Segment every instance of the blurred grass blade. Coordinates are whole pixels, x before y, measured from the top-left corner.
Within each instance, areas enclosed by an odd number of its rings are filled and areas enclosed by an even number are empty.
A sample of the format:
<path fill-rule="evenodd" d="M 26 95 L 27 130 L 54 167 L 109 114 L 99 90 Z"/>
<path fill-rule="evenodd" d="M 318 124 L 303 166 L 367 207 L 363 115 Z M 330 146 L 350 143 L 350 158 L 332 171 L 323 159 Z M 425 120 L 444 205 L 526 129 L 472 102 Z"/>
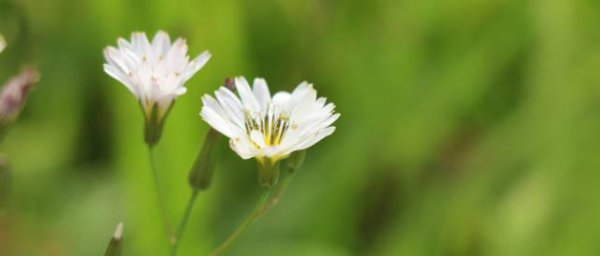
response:
<path fill-rule="evenodd" d="M 12 183 L 11 178 L 11 169 L 8 160 L 5 156 L 1 155 L 0 156 L 0 210 L 4 208 L 8 200 L 8 197 L 10 193 Z"/>
<path fill-rule="evenodd" d="M 123 224 L 122 222 L 117 225 L 114 234 L 110 241 L 105 253 L 104 256 L 119 256 L 121 255 L 122 247 Z"/>

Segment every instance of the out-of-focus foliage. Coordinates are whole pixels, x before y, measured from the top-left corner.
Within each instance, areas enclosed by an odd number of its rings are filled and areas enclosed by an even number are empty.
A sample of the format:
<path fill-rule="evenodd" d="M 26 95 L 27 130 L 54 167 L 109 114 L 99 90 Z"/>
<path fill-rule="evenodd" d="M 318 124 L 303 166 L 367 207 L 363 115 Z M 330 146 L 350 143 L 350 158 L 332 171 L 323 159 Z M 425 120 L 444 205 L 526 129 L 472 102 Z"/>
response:
<path fill-rule="evenodd" d="M 187 39 L 192 55 L 209 48 L 214 58 L 188 84 L 189 92 L 175 103 L 156 153 L 172 222 L 178 222 L 190 191 L 186 178 L 208 128 L 198 115 L 201 95 L 214 91 L 228 75 L 264 76 L 272 88 L 289 90 L 303 80 L 312 81 L 320 94 L 335 102 L 341 115 L 336 133 L 309 150 L 304 165 L 280 202 L 227 252 L 231 255 L 599 255 L 600 196 L 600 2 L 587 0 L 426 1 L 241 0 L 172 1 L 72 0 L 0 0 L 0 30 L 9 44 L 0 57 L 0 81 L 8 78 L 24 64 L 37 65 L 42 76 L 20 118 L 0 148 L 12 165 L 12 193 L 0 216 L 0 255 L 101 255 L 116 223 L 123 221 L 127 227 L 123 255 L 160 255 L 167 252 L 143 138 L 143 118 L 137 103 L 127 90 L 102 72 L 102 48 L 138 29 L 152 34 L 160 28 Z M 223 142 L 219 149 L 219 160 L 211 190 L 201 193 L 180 248 L 181 255 L 204 255 L 217 245 L 250 211 L 259 194 L 255 162 L 241 160 Z"/>

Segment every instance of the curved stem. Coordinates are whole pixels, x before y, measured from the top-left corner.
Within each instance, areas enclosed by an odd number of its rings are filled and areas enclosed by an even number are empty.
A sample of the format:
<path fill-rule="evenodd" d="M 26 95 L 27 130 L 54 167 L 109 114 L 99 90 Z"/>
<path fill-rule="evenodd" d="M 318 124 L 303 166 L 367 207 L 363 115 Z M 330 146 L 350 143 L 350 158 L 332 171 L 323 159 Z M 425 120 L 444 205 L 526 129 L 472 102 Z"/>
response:
<path fill-rule="evenodd" d="M 165 232 L 167 239 L 171 244 L 175 243 L 172 228 L 167 216 L 164 197 L 160 188 L 160 180 L 158 174 L 158 172 L 155 161 L 153 146 L 149 146 L 149 153 L 151 164 L 154 183 L 155 188 L 161 216 L 164 227 Z"/>
<path fill-rule="evenodd" d="M 194 189 L 189 200 L 185 211 L 177 230 L 177 232 L 174 238 L 174 242 L 172 246 L 171 255 L 174 256 L 177 254 L 177 250 L 185 228 L 186 226 L 194 204 L 196 199 L 199 192 L 199 190 Z"/>
<path fill-rule="evenodd" d="M 265 188 L 257 204 L 254 209 L 247 217 L 229 237 L 214 250 L 210 255 L 212 256 L 216 256 L 220 254 L 228 248 L 232 243 L 236 241 L 238 237 L 242 234 L 255 222 L 259 219 L 268 208 L 266 207 L 271 193 L 271 188 Z"/>

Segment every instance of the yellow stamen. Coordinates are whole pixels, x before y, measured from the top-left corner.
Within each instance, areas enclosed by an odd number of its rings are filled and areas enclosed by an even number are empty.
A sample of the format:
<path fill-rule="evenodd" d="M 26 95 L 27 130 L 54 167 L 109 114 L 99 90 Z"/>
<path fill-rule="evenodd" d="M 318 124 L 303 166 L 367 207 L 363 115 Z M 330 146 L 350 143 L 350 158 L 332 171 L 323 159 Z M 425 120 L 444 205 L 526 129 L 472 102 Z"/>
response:
<path fill-rule="evenodd" d="M 263 136 L 265 146 L 276 146 L 281 144 L 282 139 L 290 124 L 288 114 L 284 112 L 280 113 L 277 113 L 272 105 L 269 105 L 264 116 L 262 116 L 258 113 L 251 113 L 248 109 L 244 113 L 244 124 L 247 135 L 250 136 L 252 131 L 259 131 Z M 256 144 L 254 146 L 258 148 L 260 146 Z"/>

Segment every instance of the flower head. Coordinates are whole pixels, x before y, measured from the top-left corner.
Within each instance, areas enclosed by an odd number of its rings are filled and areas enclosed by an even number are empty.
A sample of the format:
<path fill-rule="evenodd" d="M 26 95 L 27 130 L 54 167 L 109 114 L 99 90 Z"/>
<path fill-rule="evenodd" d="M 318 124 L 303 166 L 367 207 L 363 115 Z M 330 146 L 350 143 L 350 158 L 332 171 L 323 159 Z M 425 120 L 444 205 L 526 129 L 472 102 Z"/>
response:
<path fill-rule="evenodd" d="M 125 85 L 136 97 L 141 103 L 144 108 L 149 108 L 154 104 L 158 104 L 161 109 L 167 109 L 176 97 L 185 93 L 184 83 L 206 64 L 211 56 L 209 52 L 205 51 L 197 57 L 191 61 L 187 53 L 188 47 L 185 40 L 180 38 L 171 44 L 169 36 L 166 32 L 158 31 L 151 43 L 143 32 L 134 32 L 131 37 L 131 43 L 122 38 L 118 38 L 118 48 L 109 46 L 103 51 L 107 62 L 104 66 L 105 72 Z"/>
<path fill-rule="evenodd" d="M 185 93 L 184 83 L 188 80 L 199 70 L 204 66 L 211 56 L 206 50 L 192 61 L 188 55 L 188 47 L 185 40 L 180 38 L 171 43 L 169 36 L 166 32 L 160 31 L 154 37 L 150 42 L 144 32 L 133 32 L 130 42 L 122 38 L 117 39 L 118 48 L 108 46 L 104 51 L 105 60 L 104 69 L 107 74 L 124 84 L 137 98 L 145 113 L 147 125 L 161 126 L 164 117 L 167 113 L 176 97 Z M 150 136 L 160 136 L 160 128 L 148 131 L 155 134 Z M 147 133 L 147 141 L 149 140 Z"/>
<path fill-rule="evenodd" d="M 37 71 L 31 68 L 25 68 L 20 74 L 7 82 L 0 92 L 0 123 L 12 122 L 13 119 L 17 116 L 24 105 L 29 91 L 35 84 L 39 78 Z"/>
<path fill-rule="evenodd" d="M 230 146 L 243 160 L 255 157 L 263 168 L 275 166 L 279 160 L 285 158 L 295 151 L 303 150 L 313 145 L 334 132 L 335 127 L 331 126 L 339 117 L 339 113 L 334 113 L 335 104 L 327 103 L 325 97 L 317 98 L 317 93 L 310 83 L 303 82 L 297 86 L 293 92 L 278 92 L 271 96 L 269 89 L 265 80 L 260 78 L 255 79 L 252 89 L 244 77 L 237 77 L 234 82 L 239 98 L 230 90 L 224 87 L 219 88 L 215 93 L 216 99 L 209 95 L 203 96 L 203 107 L 200 114 L 204 120 L 221 133 L 230 138 Z"/>
<path fill-rule="evenodd" d="M 37 83 L 39 76 L 37 71 L 31 68 L 25 68 L 20 74 L 14 77 L 7 82 L 0 92 L 0 140 L 2 140 L 8 131 L 11 125 L 16 119 L 24 106 L 30 89 Z"/>

